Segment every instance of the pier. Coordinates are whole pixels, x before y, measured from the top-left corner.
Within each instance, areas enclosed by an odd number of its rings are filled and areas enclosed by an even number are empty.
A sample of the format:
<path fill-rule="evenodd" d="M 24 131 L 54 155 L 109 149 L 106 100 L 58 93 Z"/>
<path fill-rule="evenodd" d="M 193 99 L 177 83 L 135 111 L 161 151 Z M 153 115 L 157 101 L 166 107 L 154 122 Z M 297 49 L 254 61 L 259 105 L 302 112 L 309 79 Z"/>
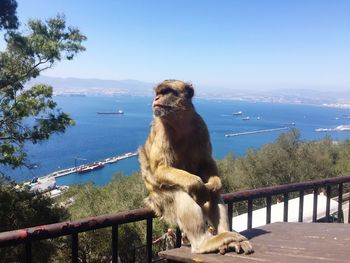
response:
<path fill-rule="evenodd" d="M 225 134 L 225 137 L 231 137 L 245 135 L 255 134 L 259 133 L 263 133 L 277 131 L 283 130 L 287 130 L 291 127 L 283 127 L 279 128 L 276 128 L 260 130 L 251 131 L 247 132 L 233 133 L 229 134 Z"/>
<path fill-rule="evenodd" d="M 95 162 L 74 167 L 56 171 L 40 178 L 55 178 L 60 177 L 74 173 L 93 171 L 93 167 L 100 167 L 106 165 L 104 164 L 109 164 L 114 163 L 121 160 L 133 157 L 138 155 L 138 152 L 129 152 L 118 156 L 112 157 L 111 157 Z"/>

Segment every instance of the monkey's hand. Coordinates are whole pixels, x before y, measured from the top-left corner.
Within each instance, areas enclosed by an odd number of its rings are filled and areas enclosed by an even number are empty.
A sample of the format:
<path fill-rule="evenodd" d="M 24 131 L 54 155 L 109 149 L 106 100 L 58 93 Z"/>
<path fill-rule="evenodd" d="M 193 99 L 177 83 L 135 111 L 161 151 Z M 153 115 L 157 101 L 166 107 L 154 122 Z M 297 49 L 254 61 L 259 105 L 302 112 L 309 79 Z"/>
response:
<path fill-rule="evenodd" d="M 210 177 L 207 183 L 205 183 L 206 188 L 211 192 L 216 192 L 220 190 L 222 186 L 221 179 L 217 176 L 213 176 L 211 177 Z"/>
<path fill-rule="evenodd" d="M 188 189 L 187 191 L 191 197 L 195 200 L 197 204 L 201 206 L 205 204 L 204 203 L 208 201 L 210 197 L 210 192 L 209 190 L 203 182 L 200 177 L 196 176 L 194 176 L 194 180 L 192 182 L 188 187 Z"/>

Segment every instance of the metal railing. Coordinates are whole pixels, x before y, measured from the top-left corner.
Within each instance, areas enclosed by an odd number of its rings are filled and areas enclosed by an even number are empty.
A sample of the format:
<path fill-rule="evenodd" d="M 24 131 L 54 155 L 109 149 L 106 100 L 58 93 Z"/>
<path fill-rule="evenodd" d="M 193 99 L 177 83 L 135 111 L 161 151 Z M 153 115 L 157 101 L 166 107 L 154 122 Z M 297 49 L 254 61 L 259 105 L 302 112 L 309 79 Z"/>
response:
<path fill-rule="evenodd" d="M 112 263 L 118 262 L 118 229 L 119 225 L 133 222 L 146 220 L 147 224 L 146 237 L 147 262 L 152 262 L 152 234 L 154 213 L 150 209 L 143 208 L 107 215 L 103 215 L 79 220 L 39 226 L 0 233 L 0 248 L 4 247 L 15 246 L 23 244 L 25 247 L 25 262 L 29 263 L 32 262 L 32 242 L 42 240 L 56 238 L 62 236 L 71 236 L 71 262 L 78 263 L 79 233 L 108 227 L 112 228 L 111 233 L 112 239 L 111 243 L 112 253 Z M 300 198 L 299 207 L 299 222 L 303 222 L 303 208 L 304 192 L 312 190 L 314 195 L 313 208 L 313 222 L 317 221 L 317 203 L 318 193 L 322 187 L 326 190 L 327 201 L 326 212 L 326 217 L 329 218 L 330 214 L 330 201 L 332 191 L 336 190 L 338 198 L 338 213 L 342 214 L 342 207 L 344 184 L 350 184 L 350 176 L 347 176 L 290 184 L 236 192 L 222 195 L 224 201 L 228 206 L 228 211 L 230 226 L 232 229 L 232 219 L 234 204 L 239 202 L 246 201 L 248 213 L 247 226 L 248 229 L 252 228 L 253 216 L 253 200 L 260 199 L 265 199 L 267 212 L 266 215 L 266 224 L 271 223 L 271 213 L 272 197 L 279 195 L 283 195 L 284 199 L 284 212 L 283 221 L 288 222 L 288 202 L 290 193 L 298 193 Z M 177 241 L 181 240 L 180 231 L 176 231 L 178 236 Z M 350 223 L 350 212 L 346 222 Z M 338 216 L 338 223 L 342 219 Z M 177 245 L 181 244 L 178 241 Z"/>

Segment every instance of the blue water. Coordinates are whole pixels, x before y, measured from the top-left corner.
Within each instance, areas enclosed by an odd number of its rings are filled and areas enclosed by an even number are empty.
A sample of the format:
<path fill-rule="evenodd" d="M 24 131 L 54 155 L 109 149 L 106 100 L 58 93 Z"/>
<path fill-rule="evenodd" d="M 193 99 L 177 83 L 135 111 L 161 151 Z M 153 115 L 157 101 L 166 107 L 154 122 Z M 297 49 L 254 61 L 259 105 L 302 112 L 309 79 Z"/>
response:
<path fill-rule="evenodd" d="M 54 97 L 60 108 L 69 113 L 75 121 L 76 125 L 67 129 L 66 133 L 53 135 L 49 141 L 35 145 L 26 145 L 29 153 L 28 159 L 33 163 L 37 164 L 37 168 L 32 170 L 24 168 L 6 172 L 14 179 L 20 181 L 48 174 L 54 171 L 91 162 L 133 151 L 143 144 L 147 136 L 152 118 L 151 103 L 153 98 L 147 97 L 117 96 L 119 97 Z M 213 154 L 216 159 L 221 159 L 231 152 L 238 156 L 242 156 L 250 148 L 258 149 L 263 145 L 273 141 L 282 133 L 287 131 L 279 131 L 226 138 L 224 134 L 283 127 L 293 123 L 301 132 L 302 139 L 319 139 L 329 134 L 335 141 L 350 137 L 350 132 L 315 132 L 315 128 L 332 128 L 344 124 L 349 124 L 350 120 L 336 118 L 350 114 L 350 109 L 340 109 L 306 105 L 277 104 L 245 102 L 241 101 L 195 99 L 194 103 L 197 110 L 205 120 L 209 129 L 213 147 Z M 114 173 L 120 171 L 127 175 L 139 170 L 138 159 L 134 157 L 119 162 L 115 164 L 107 165 L 102 169 L 83 174 L 74 174 L 63 177 L 57 179 L 57 184 L 68 185 L 92 181 L 97 185 L 103 185 L 109 182 Z M 115 111 L 122 108 L 125 115 L 97 115 L 97 111 Z M 244 116 L 233 116 L 232 112 L 242 111 Z M 251 120 L 245 121 L 241 119 L 245 116 L 249 116 Z"/>

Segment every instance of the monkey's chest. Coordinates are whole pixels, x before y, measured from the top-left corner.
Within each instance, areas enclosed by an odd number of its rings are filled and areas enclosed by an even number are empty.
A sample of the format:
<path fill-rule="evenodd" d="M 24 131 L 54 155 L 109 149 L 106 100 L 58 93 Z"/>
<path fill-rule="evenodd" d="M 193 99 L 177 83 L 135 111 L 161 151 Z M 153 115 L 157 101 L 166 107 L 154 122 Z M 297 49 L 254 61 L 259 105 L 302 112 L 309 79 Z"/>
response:
<path fill-rule="evenodd" d="M 200 163 L 201 156 L 204 152 L 199 151 L 197 146 L 196 148 L 192 143 L 187 142 L 183 142 L 175 145 L 169 148 L 168 153 L 167 162 L 168 166 L 169 166 L 180 169 L 185 170 L 192 173 L 197 173 L 199 163 Z"/>

